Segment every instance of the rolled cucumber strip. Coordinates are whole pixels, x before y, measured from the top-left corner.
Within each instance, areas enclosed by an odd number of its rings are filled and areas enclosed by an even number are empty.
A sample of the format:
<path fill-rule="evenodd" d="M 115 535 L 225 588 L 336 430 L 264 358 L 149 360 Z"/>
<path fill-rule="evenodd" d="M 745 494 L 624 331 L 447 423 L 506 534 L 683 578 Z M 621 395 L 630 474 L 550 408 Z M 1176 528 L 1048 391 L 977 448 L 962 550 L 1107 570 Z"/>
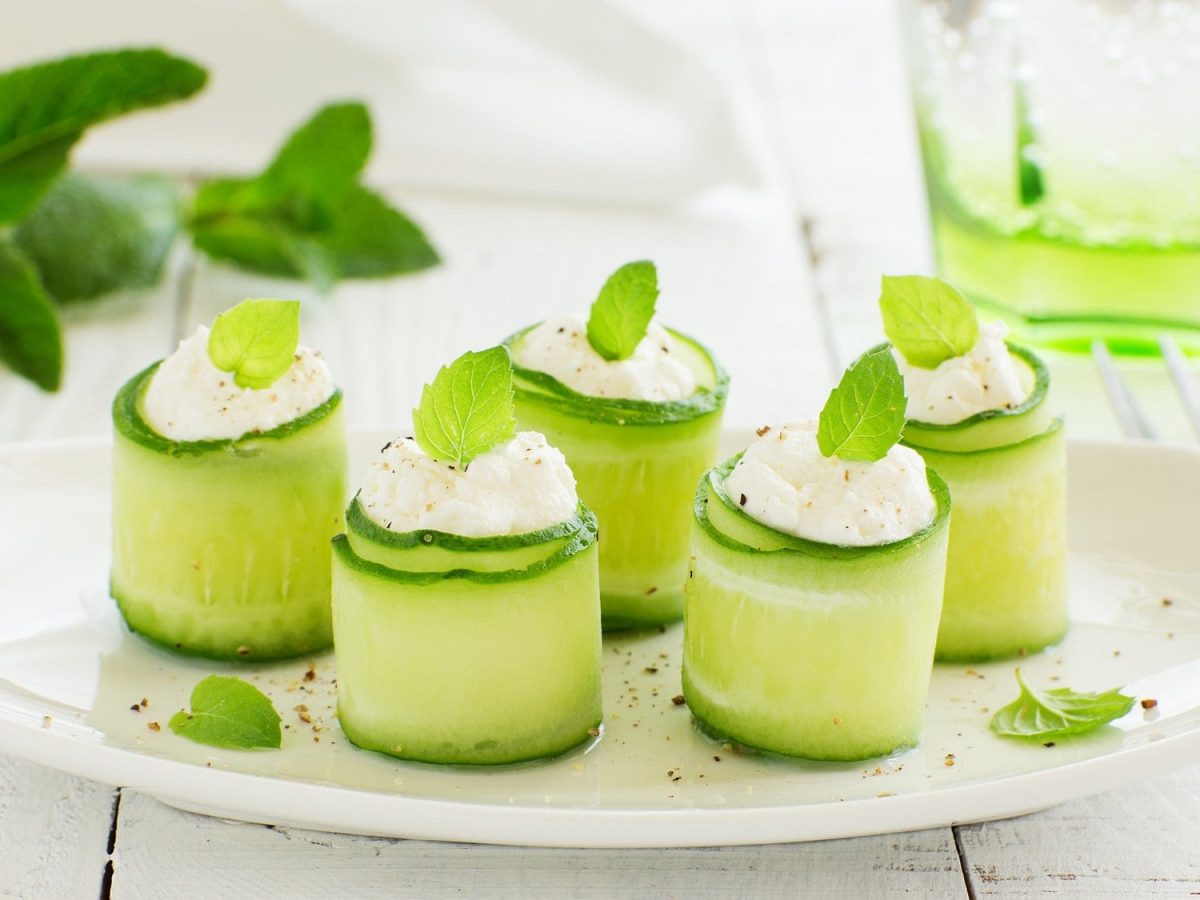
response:
<path fill-rule="evenodd" d="M 1009 350 L 1032 391 L 1026 401 L 1014 409 L 988 410 L 958 423 L 944 425 L 908 420 L 903 442 L 917 451 L 946 480 L 954 500 L 945 596 L 937 647 L 939 661 L 978 661 L 1035 652 L 1062 639 L 1068 627 L 1066 557 L 1066 451 L 1062 421 L 1053 417 L 1047 402 L 1050 375 L 1042 361 L 1029 350 L 1010 343 Z"/>
<path fill-rule="evenodd" d="M 157 363 L 127 381 L 114 400 L 112 594 L 131 630 L 176 651 L 222 659 L 262 660 L 291 657 L 327 649 L 332 640 L 330 601 L 330 538 L 342 529 L 346 484 L 346 443 L 339 391 L 309 413 L 272 430 L 231 440 L 179 442 L 162 437 L 143 420 L 140 403 Z"/>
<path fill-rule="evenodd" d="M 540 543 L 549 554 L 523 568 L 503 568 L 505 555 L 511 562 L 525 557 L 522 546 L 504 546 L 505 538 L 460 538 L 475 547 L 487 569 L 398 570 L 360 556 L 353 547 L 369 544 L 348 534 L 334 539 L 333 587 L 339 721 L 347 736 L 358 746 L 408 760 L 445 764 L 490 765 L 520 762 L 559 754 L 593 737 L 601 721 L 601 641 L 595 517 L 583 507 L 569 526 L 570 539 L 563 545 L 556 536 Z"/>
<path fill-rule="evenodd" d="M 691 524 L 691 506 L 695 483 L 716 458 L 724 404 L 728 390 L 728 376 L 705 347 L 678 332 L 669 331 L 678 343 L 681 360 L 691 368 L 699 388 L 683 401 L 659 402 L 587 396 L 571 389 L 545 373 L 514 366 L 515 410 L 519 428 L 539 431 L 564 453 L 575 477 L 580 496 L 595 513 L 600 526 L 599 557 L 602 614 L 604 630 L 645 627 L 677 620 L 682 614 Z M 524 330 L 506 340 L 517 359 Z"/>
<path fill-rule="evenodd" d="M 858 760 L 882 755 L 916 744 L 920 736 L 941 606 L 947 547 L 950 498 L 944 482 L 931 470 L 927 479 L 938 506 L 934 520 L 925 529 L 904 540 L 878 546 L 848 547 L 820 543 L 781 533 L 749 517 L 726 494 L 722 484 L 739 457 L 735 456 L 703 477 L 695 497 L 692 571 L 688 580 L 684 624 L 683 687 L 688 706 L 704 729 L 748 746 L 790 756 L 824 760 Z"/>
<path fill-rule="evenodd" d="M 1066 519 L 1066 444 L 1061 419 L 1055 419 L 1046 430 L 1015 444 L 984 450 L 956 452 L 914 448 L 946 479 L 954 499 L 944 605 L 937 643 L 937 658 L 944 661 L 974 661 L 1014 656 L 1036 651 L 1059 641 L 1068 629 Z"/>

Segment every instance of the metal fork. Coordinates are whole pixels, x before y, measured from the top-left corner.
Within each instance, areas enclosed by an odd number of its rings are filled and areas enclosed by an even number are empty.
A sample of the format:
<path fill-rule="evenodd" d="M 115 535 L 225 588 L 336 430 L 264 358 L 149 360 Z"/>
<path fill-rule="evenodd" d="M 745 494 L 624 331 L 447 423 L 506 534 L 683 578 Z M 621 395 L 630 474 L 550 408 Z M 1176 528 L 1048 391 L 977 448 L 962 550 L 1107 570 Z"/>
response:
<path fill-rule="evenodd" d="M 1154 440 L 1159 436 L 1146 417 L 1120 373 L 1106 344 L 1096 339 L 1091 346 L 1091 352 L 1096 363 L 1110 401 L 1125 436 Z M 1161 335 L 1158 340 L 1161 353 L 1192 429 L 1200 438 L 1200 390 L 1182 352 L 1173 338 L 1168 335 Z"/>

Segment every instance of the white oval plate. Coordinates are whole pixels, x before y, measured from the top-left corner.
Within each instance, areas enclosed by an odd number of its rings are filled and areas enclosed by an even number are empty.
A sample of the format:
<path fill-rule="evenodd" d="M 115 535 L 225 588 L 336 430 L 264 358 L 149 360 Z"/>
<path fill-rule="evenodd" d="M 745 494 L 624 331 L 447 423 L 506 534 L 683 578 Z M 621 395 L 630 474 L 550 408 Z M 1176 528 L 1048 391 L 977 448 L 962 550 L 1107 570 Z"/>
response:
<path fill-rule="evenodd" d="M 1200 571 L 1192 523 L 1200 493 L 1200 451 L 1139 444 L 1072 443 L 1070 453 L 1071 634 L 1062 645 L 1020 662 L 1034 684 L 1090 690 L 1117 686 L 1158 701 L 1095 733 L 1046 747 L 996 738 L 987 728 L 990 712 L 1015 697 L 1014 663 L 935 667 L 922 746 L 892 757 L 855 764 L 792 763 L 739 753 L 698 735 L 684 706 L 678 706 L 680 629 L 604 641 L 606 732 L 594 745 L 549 762 L 488 771 L 408 764 L 356 749 L 345 740 L 334 717 L 332 656 L 275 665 L 228 665 L 176 658 L 127 633 L 106 591 L 109 550 L 109 446 L 104 441 L 0 447 L 0 749 L 73 774 L 145 791 L 179 808 L 235 819 L 372 835 L 545 846 L 624 847 L 723 845 L 809 840 L 924 828 L 1022 814 L 1192 762 L 1200 755 Z M 196 745 L 171 733 L 165 724 L 200 678 L 211 672 L 237 672 L 270 694 L 286 723 L 282 751 L 223 751 Z M 352 437 L 352 459 L 367 461 L 391 433 L 361 432 Z"/>

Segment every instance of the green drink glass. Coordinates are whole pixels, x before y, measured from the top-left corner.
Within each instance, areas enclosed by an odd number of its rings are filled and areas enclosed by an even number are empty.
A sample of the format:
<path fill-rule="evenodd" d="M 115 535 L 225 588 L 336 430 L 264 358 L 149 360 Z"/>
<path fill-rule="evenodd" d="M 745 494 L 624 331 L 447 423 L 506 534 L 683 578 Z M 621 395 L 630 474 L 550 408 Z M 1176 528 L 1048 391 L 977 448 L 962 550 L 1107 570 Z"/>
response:
<path fill-rule="evenodd" d="M 1159 335 L 1171 334 L 1187 346 L 1200 347 L 1200 132 L 1195 109 L 1200 90 L 1200 4 L 1155 0 L 1062 0 L 1023 4 L 1002 0 L 900 0 L 938 271 L 988 313 L 1004 318 L 1015 333 L 1046 346 L 1083 351 L 1098 337 L 1124 353 L 1155 353 Z"/>

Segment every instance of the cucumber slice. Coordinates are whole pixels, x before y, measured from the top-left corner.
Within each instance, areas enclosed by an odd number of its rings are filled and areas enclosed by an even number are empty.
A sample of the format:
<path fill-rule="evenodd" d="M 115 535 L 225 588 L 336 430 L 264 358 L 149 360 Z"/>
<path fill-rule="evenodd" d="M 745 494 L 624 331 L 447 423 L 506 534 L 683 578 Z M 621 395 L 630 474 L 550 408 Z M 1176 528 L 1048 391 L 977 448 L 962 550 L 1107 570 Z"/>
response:
<path fill-rule="evenodd" d="M 1068 626 L 1066 558 L 1066 450 L 1061 418 L 1055 420 L 1041 433 L 1014 445 L 960 453 L 917 448 L 928 464 L 945 477 L 954 498 L 945 597 L 937 648 L 938 660 L 971 661 L 1011 656 L 1035 651 L 1061 640 Z"/>
<path fill-rule="evenodd" d="M 276 659 L 311 653 L 329 647 L 331 639 L 329 539 L 341 529 L 346 485 L 346 444 L 339 392 L 310 413 L 271 431 L 230 440 L 178 442 L 160 436 L 143 420 L 139 404 L 157 363 L 132 378 L 118 393 L 114 403 L 112 594 L 131 629 L 156 642 L 185 653 L 228 659 Z"/>
<path fill-rule="evenodd" d="M 490 571 L 453 570 L 444 572 L 395 570 L 357 556 L 345 535 L 334 539 L 333 599 L 339 723 L 357 746 L 409 760 L 446 764 L 489 765 L 519 762 L 559 754 L 594 736 L 601 720 L 601 650 L 595 518 L 585 510 L 570 542 L 525 569 Z"/>
<path fill-rule="evenodd" d="M 600 525 L 600 581 L 604 630 L 645 627 L 676 620 L 681 616 L 691 525 L 690 507 L 696 481 L 716 457 L 728 377 L 703 345 L 673 330 L 682 359 L 693 371 L 699 388 L 683 401 L 659 402 L 593 397 L 575 392 L 544 372 L 514 367 L 515 411 L 519 427 L 541 432 L 564 453 L 576 479 L 579 495 L 596 514 Z M 516 350 L 527 329 L 505 341 Z"/>
<path fill-rule="evenodd" d="M 584 526 L 587 518 L 582 504 L 574 517 L 550 527 L 521 535 L 480 537 L 475 538 L 429 530 L 394 532 L 372 521 L 355 496 L 346 512 L 346 530 L 351 549 L 361 558 L 394 569 L 413 572 L 441 572 L 466 568 L 478 572 L 523 569 L 547 558 L 570 543 Z"/>
<path fill-rule="evenodd" d="M 947 546 L 950 498 L 944 482 L 930 469 L 927 480 L 938 504 L 935 519 L 927 528 L 902 541 L 871 547 L 844 547 L 805 540 L 775 531 L 749 517 L 723 493 L 723 481 L 736 462 L 736 456 L 707 474 L 695 496 L 692 570 L 688 580 L 684 625 L 683 688 L 690 710 L 706 729 L 752 747 L 792 756 L 828 760 L 866 759 L 916 744 L 920 734 L 941 604 Z"/>
<path fill-rule="evenodd" d="M 905 425 L 904 442 L 915 448 L 964 452 L 991 448 L 1017 443 L 1045 431 L 1053 418 L 1046 400 L 1049 388 L 1049 373 L 1043 362 L 1031 350 L 1009 342 L 1008 347 L 1022 382 L 1030 388 L 1030 394 L 1024 402 L 1015 408 L 990 410 L 976 414 L 960 422 L 946 425 L 910 419 Z"/>

